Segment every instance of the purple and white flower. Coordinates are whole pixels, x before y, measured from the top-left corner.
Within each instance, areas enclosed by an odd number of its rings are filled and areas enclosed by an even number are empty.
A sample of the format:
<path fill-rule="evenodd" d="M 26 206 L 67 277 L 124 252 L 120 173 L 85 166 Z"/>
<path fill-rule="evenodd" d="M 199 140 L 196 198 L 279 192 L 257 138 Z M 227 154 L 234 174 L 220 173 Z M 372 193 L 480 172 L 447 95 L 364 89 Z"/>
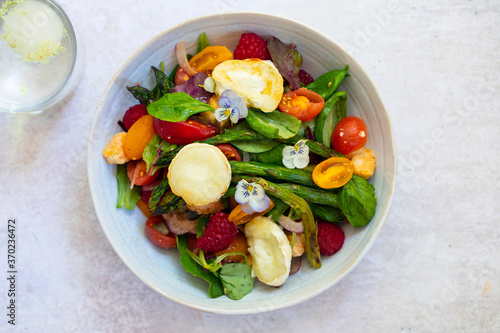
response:
<path fill-rule="evenodd" d="M 248 109 L 244 99 L 231 89 L 228 89 L 223 91 L 218 101 L 219 108 L 215 110 L 215 116 L 216 120 L 220 122 L 229 118 L 232 123 L 238 123 L 239 119 L 246 118 L 248 114 Z"/>
<path fill-rule="evenodd" d="M 305 168 L 309 163 L 309 147 L 305 144 L 308 140 L 300 140 L 293 146 L 288 146 L 284 147 L 282 155 L 283 157 L 282 161 L 285 166 L 290 169 L 298 168 L 299 169 Z"/>
<path fill-rule="evenodd" d="M 235 199 L 241 206 L 242 211 L 248 214 L 251 214 L 255 212 L 263 212 L 269 207 L 271 202 L 270 198 L 266 195 L 264 190 L 262 186 L 258 184 L 254 183 L 249 183 L 244 180 L 240 180 L 236 187 Z"/>

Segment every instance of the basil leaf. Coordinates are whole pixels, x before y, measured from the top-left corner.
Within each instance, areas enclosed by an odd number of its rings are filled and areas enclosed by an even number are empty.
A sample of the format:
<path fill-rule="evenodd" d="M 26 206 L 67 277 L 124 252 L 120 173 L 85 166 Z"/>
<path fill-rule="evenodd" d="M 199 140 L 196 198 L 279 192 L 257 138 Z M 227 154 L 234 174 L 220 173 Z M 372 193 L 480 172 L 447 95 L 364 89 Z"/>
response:
<path fill-rule="evenodd" d="M 135 186 L 130 190 L 130 181 L 127 174 L 127 168 L 126 164 L 122 164 L 117 166 L 117 175 L 116 173 L 118 188 L 118 196 L 116 209 L 123 207 L 130 210 L 134 209 L 141 195 L 141 191 L 140 186 Z"/>
<path fill-rule="evenodd" d="M 225 292 L 230 299 L 235 300 L 239 300 L 252 291 L 254 283 L 254 279 L 251 275 L 251 266 L 247 264 L 241 263 L 228 263 L 223 265 L 219 272 L 219 276 L 223 287 Z"/>
<path fill-rule="evenodd" d="M 204 49 L 210 45 L 208 41 L 207 36 L 205 32 L 204 32 L 199 35 L 197 50 L 197 53 L 201 52 Z"/>
<path fill-rule="evenodd" d="M 188 240 L 187 236 L 183 235 L 181 236 L 176 236 L 177 242 L 177 246 L 179 250 L 180 254 L 180 259 L 182 267 L 189 273 L 195 276 L 199 277 L 203 279 L 209 283 L 209 296 L 212 298 L 216 298 L 221 296 L 224 294 L 222 284 L 220 280 L 213 274 L 207 271 L 201 266 L 197 263 L 187 254 L 186 250 L 188 247 Z"/>
<path fill-rule="evenodd" d="M 306 88 L 315 92 L 322 96 L 325 101 L 331 97 L 336 91 L 347 74 L 348 64 L 341 70 L 336 70 L 328 72 L 324 74 L 319 77 L 313 82 L 306 86 Z"/>
<path fill-rule="evenodd" d="M 330 206 L 320 205 L 322 204 L 309 203 L 312 212 L 314 216 L 324 221 L 332 223 L 340 223 L 345 221 L 346 217 L 341 210 Z"/>
<path fill-rule="evenodd" d="M 301 125 L 301 121 L 294 117 L 285 113 L 278 111 L 269 112 L 265 113 L 258 109 L 250 108 L 246 120 L 249 126 L 255 131 L 271 139 L 287 139 L 296 135 Z"/>
<path fill-rule="evenodd" d="M 346 92 L 340 91 L 336 93 L 326 101 L 323 109 L 317 117 L 315 132 L 315 137 L 316 141 L 320 142 L 328 148 L 332 147 L 331 146 L 331 138 L 334 129 L 339 120 L 347 116 L 347 106 L 346 102 L 347 96 Z"/>
<path fill-rule="evenodd" d="M 268 151 L 257 154 L 256 153 L 253 160 L 262 163 L 276 164 L 274 165 L 284 166 L 283 161 L 282 163 L 283 157 L 283 149 L 286 145 L 278 143 L 275 147 Z"/>
<path fill-rule="evenodd" d="M 352 179 L 345 185 L 341 188 L 338 198 L 339 200 L 339 206 L 353 227 L 361 227 L 367 225 L 375 213 L 377 200 L 375 194 L 373 185 L 369 183 L 363 178 L 354 174 Z"/>
<path fill-rule="evenodd" d="M 209 217 L 204 215 L 204 216 L 199 217 L 195 228 L 197 238 L 203 235 L 205 227 L 209 220 Z"/>
<path fill-rule="evenodd" d="M 235 141 L 231 142 L 232 145 L 241 150 L 250 153 L 260 153 L 268 151 L 279 145 L 279 143 L 273 140 L 260 140 L 258 141 Z"/>
<path fill-rule="evenodd" d="M 215 111 L 210 105 L 199 101 L 184 92 L 173 92 L 175 93 L 166 94 L 158 100 L 148 105 L 147 108 L 149 114 L 161 120 L 173 122 L 185 121 L 192 115 L 206 111 Z"/>
<path fill-rule="evenodd" d="M 294 91 L 295 90 L 301 88 L 301 84 L 300 80 L 299 75 L 300 68 L 302 64 L 302 57 L 300 53 L 291 47 L 285 44 L 276 37 L 272 37 L 267 43 L 268 49 L 271 56 L 273 62 L 276 66 L 279 72 L 292 87 Z"/>

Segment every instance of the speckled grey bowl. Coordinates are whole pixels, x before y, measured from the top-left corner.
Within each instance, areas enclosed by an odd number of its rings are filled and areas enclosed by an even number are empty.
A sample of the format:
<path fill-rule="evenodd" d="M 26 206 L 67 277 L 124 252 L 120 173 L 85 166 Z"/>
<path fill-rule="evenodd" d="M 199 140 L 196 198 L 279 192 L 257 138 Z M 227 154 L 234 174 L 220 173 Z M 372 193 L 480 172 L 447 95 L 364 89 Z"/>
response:
<path fill-rule="evenodd" d="M 389 118 L 374 86 L 360 65 L 343 50 L 322 34 L 291 20 L 273 16 L 251 13 L 235 13 L 193 19 L 162 33 L 147 43 L 131 57 L 112 79 L 99 104 L 90 133 L 88 152 L 88 174 L 92 196 L 99 221 L 106 236 L 120 258 L 140 279 L 157 292 L 177 302 L 193 308 L 209 312 L 225 314 L 247 314 L 274 310 L 294 305 L 321 293 L 347 275 L 369 250 L 383 227 L 388 215 L 393 196 L 396 176 L 396 155 L 393 131 Z M 378 200 L 376 214 L 367 227 L 356 229 L 344 224 L 346 240 L 342 249 L 332 257 L 323 257 L 322 269 L 313 269 L 307 263 L 280 288 L 269 287 L 256 281 L 254 291 L 237 302 L 224 297 L 209 299 L 206 282 L 189 274 L 182 269 L 177 249 L 164 250 L 157 248 L 146 239 L 144 232 L 145 217 L 139 209 L 132 211 L 116 208 L 117 188 L 115 176 L 117 167 L 107 164 L 100 153 L 114 134 L 121 130 L 116 123 L 121 119 L 125 110 L 137 102 L 125 88 L 138 82 L 143 85 L 152 87 L 153 83 L 150 73 L 150 66 L 165 61 L 166 70 L 170 70 L 175 66 L 174 47 L 179 40 L 185 40 L 188 51 L 194 52 L 199 33 L 206 32 L 212 44 L 223 44 L 234 50 L 241 33 L 251 31 L 263 36 L 275 36 L 287 43 L 295 43 L 304 58 L 303 67 L 315 77 L 329 70 L 342 68 L 348 63 L 351 76 L 345 79 L 340 88 L 348 93 L 348 114 L 360 116 L 366 122 L 369 134 L 367 146 L 373 150 L 377 158 L 376 172 L 370 181 L 375 187 Z"/>

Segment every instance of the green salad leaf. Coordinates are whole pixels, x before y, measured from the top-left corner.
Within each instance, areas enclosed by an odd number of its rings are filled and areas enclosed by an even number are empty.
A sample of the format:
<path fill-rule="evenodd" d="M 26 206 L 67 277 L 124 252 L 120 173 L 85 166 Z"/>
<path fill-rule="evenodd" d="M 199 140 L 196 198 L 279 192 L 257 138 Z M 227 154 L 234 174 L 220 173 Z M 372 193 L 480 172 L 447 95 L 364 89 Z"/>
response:
<path fill-rule="evenodd" d="M 209 217 L 206 215 L 204 215 L 199 217 L 197 223 L 195 227 L 196 235 L 197 238 L 203 235 L 205 227 L 209 220 Z"/>
<path fill-rule="evenodd" d="M 118 188 L 118 197 L 116 209 L 123 207 L 127 209 L 132 210 L 135 208 L 136 204 L 139 199 L 141 195 L 141 191 L 139 186 L 135 186 L 130 190 L 130 181 L 127 174 L 127 168 L 126 164 L 122 164 L 117 166 L 117 175 L 116 173 Z"/>
<path fill-rule="evenodd" d="M 346 217 L 340 209 L 334 208 L 330 206 L 327 206 L 320 204 L 309 203 L 312 212 L 314 216 L 324 221 L 332 223 L 340 223 L 345 221 Z"/>
<path fill-rule="evenodd" d="M 322 96 L 325 101 L 331 97 L 336 91 L 347 74 L 348 64 L 341 70 L 336 70 L 328 72 L 322 75 L 315 80 L 311 83 L 306 86 L 306 88 L 315 92 Z"/>
<path fill-rule="evenodd" d="M 204 32 L 200 34 L 198 40 L 197 53 L 201 52 L 204 49 L 209 46 L 210 46 L 207 36 L 205 32 Z"/>
<path fill-rule="evenodd" d="M 191 257 L 186 251 L 188 248 L 188 239 L 186 235 L 182 235 L 180 236 L 176 236 L 177 242 L 177 246 L 180 253 L 180 258 L 182 267 L 189 273 L 195 276 L 203 279 L 209 283 L 209 296 L 212 298 L 216 298 L 222 296 L 224 293 L 221 281 L 214 274 L 207 271 L 195 261 Z"/>
<path fill-rule="evenodd" d="M 254 283 L 254 279 L 251 275 L 251 266 L 247 264 L 241 263 L 227 263 L 223 265 L 219 272 L 219 277 L 222 283 L 224 291 L 230 299 L 235 300 L 239 300 L 252 291 Z"/>
<path fill-rule="evenodd" d="M 166 121 L 173 122 L 186 121 L 191 116 L 198 113 L 206 111 L 215 111 L 210 105 L 197 100 L 186 93 L 182 92 L 175 92 L 173 93 L 165 94 L 159 100 L 147 105 L 148 113 L 156 118 Z"/>
<path fill-rule="evenodd" d="M 278 70 L 285 80 L 292 86 L 293 90 L 301 88 L 301 84 L 299 76 L 299 72 L 303 61 L 301 54 L 290 45 L 285 45 L 282 41 L 275 37 L 271 37 L 267 42 L 268 49 L 272 59 Z"/>
<path fill-rule="evenodd" d="M 257 141 L 237 141 L 231 142 L 232 145 L 241 150 L 250 153 L 261 153 L 266 152 L 271 150 L 278 145 L 280 143 L 273 140 L 259 140 Z"/>
<path fill-rule="evenodd" d="M 172 145 L 167 142 L 164 142 L 156 133 L 154 136 L 149 142 L 146 146 L 143 152 L 142 157 L 146 164 L 146 170 L 150 171 L 150 169 L 153 165 L 157 156 L 160 146 L 160 144 L 164 150 L 166 147 Z M 157 171 L 160 167 L 159 167 L 154 166 L 152 171 L 151 174 L 152 174 Z"/>
<path fill-rule="evenodd" d="M 295 117 L 279 111 L 267 112 L 266 113 L 258 109 L 250 108 L 246 120 L 248 124 L 252 129 L 268 138 L 275 139 L 287 139 L 296 135 L 301 125 L 301 121 L 296 118 Z"/>
<path fill-rule="evenodd" d="M 278 144 L 273 148 L 267 151 L 252 155 L 251 154 L 252 160 L 262 163 L 275 164 L 275 165 L 284 166 L 283 161 L 282 163 L 283 157 L 283 149 L 285 145 L 280 143 L 276 143 Z"/>
<path fill-rule="evenodd" d="M 347 96 L 346 92 L 342 91 L 339 91 L 332 95 L 329 99 L 325 101 L 324 107 L 317 117 L 315 132 L 315 137 L 316 141 L 320 142 L 328 148 L 332 147 L 331 146 L 331 137 L 334 129 L 339 120 L 347 116 L 347 103 L 346 105 Z"/>
<path fill-rule="evenodd" d="M 368 224 L 375 213 L 376 205 L 377 201 L 373 185 L 369 183 L 363 178 L 354 174 L 349 182 L 341 188 L 338 198 L 340 208 L 353 227 L 361 227 Z"/>
<path fill-rule="evenodd" d="M 270 150 L 279 144 L 279 143 L 260 134 L 256 133 L 254 140 L 238 140 L 238 138 L 230 142 L 234 146 L 239 149 L 245 152 L 252 153 L 259 153 L 264 152 Z M 237 125 L 232 128 L 225 129 L 225 133 L 233 133 L 243 131 L 253 131 L 246 120 L 241 120 Z"/>

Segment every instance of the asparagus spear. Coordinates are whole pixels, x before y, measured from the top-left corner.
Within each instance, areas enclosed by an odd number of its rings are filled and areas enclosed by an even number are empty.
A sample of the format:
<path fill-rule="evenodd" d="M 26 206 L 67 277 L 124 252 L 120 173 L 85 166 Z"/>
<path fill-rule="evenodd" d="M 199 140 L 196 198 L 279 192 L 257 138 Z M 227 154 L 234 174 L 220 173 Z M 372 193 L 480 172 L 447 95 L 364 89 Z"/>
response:
<path fill-rule="evenodd" d="M 183 206 L 185 205 L 185 201 L 180 197 L 177 196 L 171 192 L 166 194 L 165 195 L 154 212 L 154 214 L 165 214 L 179 209 Z"/>
<path fill-rule="evenodd" d="M 132 86 L 126 87 L 139 102 L 147 106 L 154 98 L 152 93 L 149 89 L 142 87 L 138 85 L 134 85 L 136 86 Z"/>
<path fill-rule="evenodd" d="M 278 198 L 288 205 L 293 210 L 294 210 L 301 219 L 304 226 L 304 232 L 306 240 L 306 253 L 310 264 L 315 268 L 321 268 L 321 261 L 318 242 L 317 239 L 317 230 L 314 218 L 308 203 L 303 199 L 285 187 L 278 184 L 271 183 L 264 179 L 259 177 L 252 177 L 238 176 L 231 179 L 236 182 L 242 179 L 244 179 L 249 182 L 254 182 L 261 185 L 268 195 L 274 196 Z"/>
<path fill-rule="evenodd" d="M 170 188 L 167 177 L 166 177 L 161 181 L 162 182 L 153 188 L 151 196 L 148 203 L 148 210 L 151 212 L 155 212 L 160 201 L 163 196 L 166 192 L 170 190 Z"/>
<path fill-rule="evenodd" d="M 289 181 L 303 185 L 317 187 L 312 179 L 312 173 L 298 169 L 290 169 L 270 164 L 266 164 L 255 162 L 251 162 L 229 161 L 233 174 L 241 174 L 263 176 L 268 176 L 278 180 Z"/>
<path fill-rule="evenodd" d="M 249 141 L 256 140 L 260 136 L 256 132 L 249 130 L 240 130 L 238 131 L 230 132 L 226 132 L 222 134 L 211 137 L 205 140 L 198 142 L 214 145 L 227 143 L 233 141 Z M 155 166 L 163 166 L 168 165 L 175 156 L 184 146 L 178 146 L 171 150 L 166 151 L 162 152 L 162 153 L 155 164 Z"/>
<path fill-rule="evenodd" d="M 308 187 L 295 184 L 287 183 L 279 184 L 285 187 L 297 195 L 301 197 L 310 203 L 315 203 L 333 207 L 339 208 L 337 194 L 332 192 Z"/>
<path fill-rule="evenodd" d="M 267 216 L 271 218 L 273 221 L 277 222 L 280 216 L 284 214 L 284 213 L 289 207 L 287 204 L 280 199 L 276 198 L 273 198 L 273 202 L 275 203 L 275 207 L 270 210 L 267 214 Z"/>

